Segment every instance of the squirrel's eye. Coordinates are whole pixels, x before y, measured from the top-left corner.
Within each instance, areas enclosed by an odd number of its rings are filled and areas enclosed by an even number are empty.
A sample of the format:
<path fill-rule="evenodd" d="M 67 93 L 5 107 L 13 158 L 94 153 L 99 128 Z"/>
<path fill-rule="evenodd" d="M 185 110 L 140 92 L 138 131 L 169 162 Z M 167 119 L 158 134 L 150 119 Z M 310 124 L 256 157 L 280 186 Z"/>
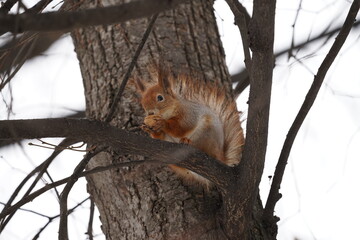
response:
<path fill-rule="evenodd" d="M 164 100 L 164 97 L 161 95 L 157 95 L 157 101 L 160 102 Z"/>

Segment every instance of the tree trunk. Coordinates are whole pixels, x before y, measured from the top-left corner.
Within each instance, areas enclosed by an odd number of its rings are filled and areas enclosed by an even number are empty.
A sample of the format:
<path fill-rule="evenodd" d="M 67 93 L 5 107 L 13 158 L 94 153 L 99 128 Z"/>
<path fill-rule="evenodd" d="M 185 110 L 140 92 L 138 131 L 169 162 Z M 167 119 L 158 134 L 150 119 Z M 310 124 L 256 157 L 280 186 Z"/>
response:
<path fill-rule="evenodd" d="M 218 220 L 221 204 L 221 199 L 217 191 L 213 189 L 208 191 L 199 186 L 185 183 L 166 166 L 153 165 L 146 165 L 119 169 L 93 175 L 87 178 L 88 182 L 88 190 L 99 209 L 103 231 L 108 239 L 225 239 Z M 134 73 L 141 76 L 147 76 L 147 66 L 160 60 L 168 65 L 172 71 L 194 71 L 200 74 L 205 81 L 217 81 L 221 84 L 226 85 L 230 93 L 230 80 L 224 60 L 224 53 L 220 40 L 213 11 L 213 1 L 201 0 L 180 5 L 177 9 L 161 13 L 156 21 L 154 28 L 140 56 Z M 150 19 L 139 19 L 110 26 L 99 26 L 76 30 L 72 34 L 82 73 L 85 89 L 87 117 L 104 120 L 109 110 L 115 95 Z M 132 88 L 127 88 L 122 97 L 112 124 L 122 128 L 134 129 L 142 123 L 143 113 L 136 95 Z M 137 158 L 133 156 L 122 156 L 121 153 L 107 152 L 97 156 L 90 161 L 89 168 Z M 78 1 L 81 8 L 106 6 L 112 3 L 112 1 L 98 0 L 94 6 L 93 1 Z"/>

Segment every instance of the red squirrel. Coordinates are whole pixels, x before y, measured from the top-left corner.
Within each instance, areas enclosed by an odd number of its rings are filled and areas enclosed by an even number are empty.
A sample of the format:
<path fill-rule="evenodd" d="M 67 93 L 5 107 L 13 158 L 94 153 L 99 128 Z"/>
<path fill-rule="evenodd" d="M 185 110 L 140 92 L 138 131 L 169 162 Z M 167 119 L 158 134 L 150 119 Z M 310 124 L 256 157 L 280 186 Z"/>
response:
<path fill-rule="evenodd" d="M 234 99 L 226 95 L 225 90 L 214 83 L 199 81 L 188 75 L 181 74 L 175 77 L 162 68 L 158 68 L 157 71 L 153 71 L 150 86 L 145 86 L 143 82 L 136 78 L 135 81 L 137 88 L 141 95 L 141 103 L 146 113 L 143 129 L 150 134 L 152 138 L 173 142 L 189 144 L 197 148 L 220 161 L 231 166 L 239 163 L 244 142 L 244 138 L 235 101 Z M 205 184 L 209 184 L 208 180 L 189 170 L 173 165 L 168 165 L 177 173 L 189 180 L 196 180 Z"/>

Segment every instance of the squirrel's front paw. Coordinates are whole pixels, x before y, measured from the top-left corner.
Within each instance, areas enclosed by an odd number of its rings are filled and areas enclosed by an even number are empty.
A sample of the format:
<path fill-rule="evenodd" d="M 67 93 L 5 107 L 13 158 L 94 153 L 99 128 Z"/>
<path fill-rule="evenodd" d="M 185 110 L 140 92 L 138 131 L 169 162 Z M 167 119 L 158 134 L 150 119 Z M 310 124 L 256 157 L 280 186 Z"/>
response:
<path fill-rule="evenodd" d="M 150 134 L 153 133 L 152 129 L 146 125 L 144 124 L 140 126 L 141 129 L 146 132 Z"/>
<path fill-rule="evenodd" d="M 155 132 L 159 132 L 165 125 L 165 120 L 159 115 L 148 115 L 150 116 L 146 116 L 144 120 L 144 123 L 146 127 L 146 129 Z"/>
<path fill-rule="evenodd" d="M 185 144 L 191 144 L 191 140 L 188 138 L 184 137 L 182 138 L 181 138 L 179 142 Z"/>

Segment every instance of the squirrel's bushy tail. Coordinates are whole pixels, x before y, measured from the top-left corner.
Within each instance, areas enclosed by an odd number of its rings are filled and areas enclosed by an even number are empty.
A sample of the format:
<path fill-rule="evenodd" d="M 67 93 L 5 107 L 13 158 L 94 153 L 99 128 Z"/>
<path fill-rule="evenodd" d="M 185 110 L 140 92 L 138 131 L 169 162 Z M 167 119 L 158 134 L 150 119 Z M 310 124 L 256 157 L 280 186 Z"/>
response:
<path fill-rule="evenodd" d="M 239 115 L 240 115 L 237 109 L 235 100 L 226 94 L 225 89 L 219 86 L 215 83 L 201 81 L 196 77 L 189 75 L 181 74 L 175 77 L 170 74 L 166 74 L 169 81 L 171 83 L 173 92 L 180 97 L 190 101 L 197 102 L 206 105 L 218 115 L 223 125 L 225 139 L 224 140 L 224 149 L 225 163 L 228 165 L 235 165 L 239 163 L 244 143 L 244 137 Z"/>

